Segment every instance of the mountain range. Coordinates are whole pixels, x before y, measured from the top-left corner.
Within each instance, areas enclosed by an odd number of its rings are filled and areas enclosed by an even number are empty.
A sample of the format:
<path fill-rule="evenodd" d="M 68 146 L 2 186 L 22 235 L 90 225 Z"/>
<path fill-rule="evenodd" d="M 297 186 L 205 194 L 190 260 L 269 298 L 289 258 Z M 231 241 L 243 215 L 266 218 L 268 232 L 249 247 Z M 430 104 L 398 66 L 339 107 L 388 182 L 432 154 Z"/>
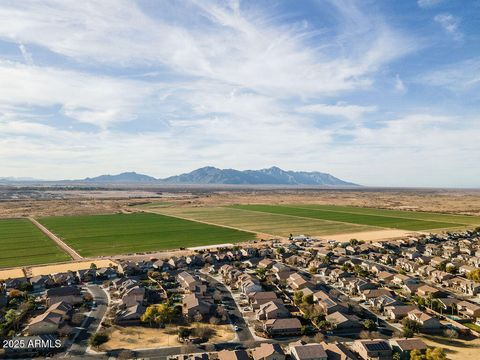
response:
<path fill-rule="evenodd" d="M 209 166 L 200 168 L 191 172 L 162 179 L 157 179 L 150 176 L 133 172 L 126 172 L 116 175 L 103 175 L 96 177 L 75 181 L 77 182 L 100 183 L 144 183 L 167 184 L 215 184 L 238 185 L 296 185 L 329 186 L 358 186 L 360 185 L 345 181 L 326 173 L 318 172 L 288 171 L 283 170 L 277 167 L 272 167 L 267 169 L 253 170 L 246 170 L 242 171 L 233 169 L 221 169 Z"/>

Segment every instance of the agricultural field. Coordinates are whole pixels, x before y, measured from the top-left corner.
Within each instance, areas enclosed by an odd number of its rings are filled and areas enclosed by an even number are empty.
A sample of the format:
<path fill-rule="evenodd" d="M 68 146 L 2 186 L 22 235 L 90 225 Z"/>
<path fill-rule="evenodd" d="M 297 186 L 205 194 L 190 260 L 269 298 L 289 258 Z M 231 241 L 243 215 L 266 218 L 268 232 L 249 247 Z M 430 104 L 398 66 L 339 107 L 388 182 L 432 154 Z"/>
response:
<path fill-rule="evenodd" d="M 382 230 L 382 228 L 322 220 L 318 219 L 304 218 L 278 214 L 245 210 L 237 208 L 223 207 L 200 207 L 196 208 L 176 207 L 168 207 L 148 210 L 164 214 L 186 218 L 225 226 L 229 226 L 250 231 L 286 237 L 290 234 L 306 234 L 322 236 L 337 234 L 377 230 Z"/>
<path fill-rule="evenodd" d="M 0 255 L 0 268 L 31 265 L 65 261 L 71 258 L 55 245 L 55 243 L 45 235 L 34 225 L 27 219 L 6 219 L 0 221 Z"/>
<path fill-rule="evenodd" d="M 351 224 L 355 224 L 413 231 L 424 231 L 446 229 L 459 229 L 480 224 L 480 217 L 441 214 L 435 213 L 424 213 L 407 211 L 360 208 L 342 206 L 298 205 L 283 205 L 279 206 L 273 205 L 234 205 L 233 208 L 256 212 L 274 214 L 286 215 L 310 219 L 316 219 L 332 221 Z"/>
<path fill-rule="evenodd" d="M 255 234 L 243 231 L 214 226 L 157 214 L 137 213 L 131 214 L 96 215 L 84 216 L 47 217 L 38 219 L 40 222 L 83 256 L 115 255 L 128 253 L 143 252 L 207 245 L 229 243 L 234 243 L 255 239 Z"/>
<path fill-rule="evenodd" d="M 475 226 L 480 224 L 480 217 L 421 212 L 352 207 L 344 206 L 320 205 L 234 205 L 223 207 L 149 207 L 149 211 L 215 224 L 243 229 L 250 231 L 281 236 L 287 236 L 291 233 L 319 236 L 373 232 L 389 229 L 395 229 L 409 231 L 441 231 L 449 229 L 462 229 Z"/>

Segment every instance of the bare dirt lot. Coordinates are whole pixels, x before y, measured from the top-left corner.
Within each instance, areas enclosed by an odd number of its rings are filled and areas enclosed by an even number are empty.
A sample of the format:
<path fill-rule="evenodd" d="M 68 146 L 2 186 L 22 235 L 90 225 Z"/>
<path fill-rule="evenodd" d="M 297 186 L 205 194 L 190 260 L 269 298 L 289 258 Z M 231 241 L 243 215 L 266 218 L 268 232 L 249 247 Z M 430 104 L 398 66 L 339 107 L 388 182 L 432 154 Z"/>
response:
<path fill-rule="evenodd" d="M 480 339 L 476 338 L 472 340 L 454 339 L 449 339 L 444 337 L 436 336 L 424 336 L 423 339 L 428 346 L 435 347 L 440 347 L 444 348 L 448 359 L 453 360 L 478 360 L 480 357 Z"/>
<path fill-rule="evenodd" d="M 118 349 L 124 349 L 133 350 L 138 349 L 157 348 L 169 346 L 178 346 L 183 344 L 178 341 L 178 326 L 169 326 L 164 329 L 148 328 L 136 326 L 126 327 L 115 326 L 111 331 L 109 335 L 110 337 L 109 341 L 101 346 L 100 350 L 104 351 Z M 191 327 L 206 327 L 214 330 L 213 336 L 209 339 L 208 343 L 217 343 L 231 341 L 235 335 L 230 325 L 195 324 Z"/>
<path fill-rule="evenodd" d="M 342 242 L 345 241 L 349 241 L 350 239 L 354 239 L 366 241 L 371 241 L 386 240 L 405 237 L 409 235 L 413 235 L 416 234 L 408 231 L 398 230 L 381 230 L 379 231 L 371 231 L 352 233 L 334 235 L 327 238 L 330 240 L 334 240 Z"/>

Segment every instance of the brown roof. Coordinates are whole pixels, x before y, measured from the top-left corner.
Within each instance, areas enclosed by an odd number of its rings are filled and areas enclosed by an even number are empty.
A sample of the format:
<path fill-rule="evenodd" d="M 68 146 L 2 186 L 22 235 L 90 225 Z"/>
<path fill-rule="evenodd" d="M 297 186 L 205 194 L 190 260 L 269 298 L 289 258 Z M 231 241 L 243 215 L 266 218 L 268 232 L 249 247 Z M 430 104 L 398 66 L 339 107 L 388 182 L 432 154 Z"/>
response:
<path fill-rule="evenodd" d="M 252 350 L 252 359 L 257 360 L 262 359 L 271 355 L 275 353 L 278 353 L 284 355 L 284 353 L 282 349 L 279 344 L 275 344 L 263 343 L 260 346 Z"/>
<path fill-rule="evenodd" d="M 297 356 L 295 356 L 296 358 L 300 360 L 305 359 L 312 359 L 323 358 L 327 357 L 327 355 L 322 345 L 318 344 L 310 343 L 312 344 L 298 345 L 292 347 L 295 351 Z"/>
<path fill-rule="evenodd" d="M 336 342 L 337 343 L 328 343 L 322 342 L 322 344 L 327 354 L 328 358 L 328 360 L 356 360 L 357 356 L 353 354 L 351 350 L 344 345 L 344 344 Z"/>
<path fill-rule="evenodd" d="M 264 322 L 265 326 L 270 327 L 274 329 L 294 329 L 301 328 L 301 324 L 299 320 L 296 318 L 282 318 L 278 319 L 271 319 L 267 320 Z"/>
<path fill-rule="evenodd" d="M 406 339 L 392 339 L 391 342 L 395 344 L 403 351 L 410 351 L 415 349 L 419 350 L 423 350 L 427 349 L 427 346 L 421 339 L 417 338 L 408 338 L 410 339 L 404 338 Z"/>
<path fill-rule="evenodd" d="M 221 360 L 248 360 L 249 358 L 247 352 L 244 350 L 223 350 L 219 352 L 218 353 L 218 359 Z"/>

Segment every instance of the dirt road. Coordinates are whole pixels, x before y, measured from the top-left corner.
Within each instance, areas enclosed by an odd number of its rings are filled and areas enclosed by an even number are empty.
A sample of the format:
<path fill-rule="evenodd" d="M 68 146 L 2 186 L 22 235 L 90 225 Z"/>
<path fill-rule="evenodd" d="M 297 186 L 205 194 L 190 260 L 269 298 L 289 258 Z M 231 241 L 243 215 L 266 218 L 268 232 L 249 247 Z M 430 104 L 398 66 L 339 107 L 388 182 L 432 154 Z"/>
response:
<path fill-rule="evenodd" d="M 84 258 L 78 254 L 75 250 L 70 247 L 54 234 L 44 226 L 41 224 L 35 219 L 31 217 L 28 217 L 28 219 L 53 241 L 74 260 L 80 260 Z"/>

